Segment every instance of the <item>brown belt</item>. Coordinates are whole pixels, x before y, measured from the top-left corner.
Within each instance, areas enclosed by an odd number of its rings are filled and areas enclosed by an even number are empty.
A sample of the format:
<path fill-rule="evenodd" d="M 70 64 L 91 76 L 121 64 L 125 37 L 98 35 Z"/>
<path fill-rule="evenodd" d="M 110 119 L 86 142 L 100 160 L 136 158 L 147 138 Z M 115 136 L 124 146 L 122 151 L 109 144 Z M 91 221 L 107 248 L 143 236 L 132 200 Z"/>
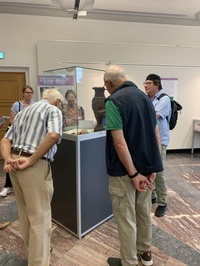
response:
<path fill-rule="evenodd" d="M 12 153 L 17 155 L 29 157 L 33 155 L 27 152 L 25 152 L 18 150 L 12 149 L 11 151 Z M 40 159 L 47 160 L 49 163 L 50 161 L 50 159 L 48 159 L 44 157 L 43 157 Z"/>

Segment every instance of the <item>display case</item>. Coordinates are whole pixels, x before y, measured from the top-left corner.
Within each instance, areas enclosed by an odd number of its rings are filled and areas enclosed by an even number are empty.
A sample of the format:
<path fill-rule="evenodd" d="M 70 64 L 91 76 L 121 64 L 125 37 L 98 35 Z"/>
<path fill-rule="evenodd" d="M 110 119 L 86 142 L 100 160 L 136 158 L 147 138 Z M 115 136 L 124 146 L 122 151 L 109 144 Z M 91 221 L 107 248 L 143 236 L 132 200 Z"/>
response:
<path fill-rule="evenodd" d="M 75 66 L 71 67 L 53 70 L 45 71 L 43 76 L 42 76 L 45 80 L 45 84 L 58 89 L 64 97 L 64 107 L 62 111 L 63 115 L 63 132 L 67 134 L 85 134 L 94 132 L 104 130 L 105 121 L 105 97 L 108 95 L 105 95 L 105 89 L 103 85 L 103 76 L 104 72 L 101 70 L 79 67 Z M 41 87 L 41 92 L 48 87 L 46 86 Z"/>
<path fill-rule="evenodd" d="M 58 145 L 58 149 L 52 164 L 52 172 L 54 183 L 54 193 L 52 201 L 52 219 L 74 235 L 80 238 L 103 222 L 112 217 L 112 208 L 110 196 L 108 189 L 108 176 L 106 171 L 105 156 L 105 149 L 106 133 L 103 120 L 105 115 L 105 90 L 103 86 L 103 71 L 76 67 L 60 69 L 59 70 L 46 71 L 44 76 L 49 85 L 41 89 L 41 91 L 47 87 L 55 87 L 62 93 L 64 97 L 69 90 L 73 90 L 72 96 L 76 95 L 76 105 L 74 109 L 76 112 L 75 120 L 71 119 L 74 124 L 63 126 L 63 133 L 62 142 Z M 84 110 L 84 120 L 81 114 L 81 106 Z M 65 107 L 69 107 L 67 98 L 64 103 Z"/>

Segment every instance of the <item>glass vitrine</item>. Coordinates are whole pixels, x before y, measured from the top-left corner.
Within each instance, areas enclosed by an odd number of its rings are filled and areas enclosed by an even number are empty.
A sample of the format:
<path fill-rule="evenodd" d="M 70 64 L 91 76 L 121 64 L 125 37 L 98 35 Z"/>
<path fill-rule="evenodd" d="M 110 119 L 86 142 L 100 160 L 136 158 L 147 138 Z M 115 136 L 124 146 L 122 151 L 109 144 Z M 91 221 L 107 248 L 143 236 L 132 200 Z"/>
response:
<path fill-rule="evenodd" d="M 54 195 L 52 201 L 52 218 L 57 223 L 79 238 L 80 238 L 108 219 L 112 216 L 112 209 L 110 197 L 108 190 L 108 178 L 106 170 L 105 157 L 105 150 L 106 132 L 104 127 L 105 109 L 105 98 L 107 92 L 104 88 L 103 77 L 104 72 L 102 70 L 92 69 L 75 66 L 73 67 L 46 71 L 42 77 L 43 81 L 38 83 L 45 85 L 40 88 L 41 92 L 45 89 L 51 87 L 57 88 L 65 98 L 63 114 L 63 132 L 62 141 L 58 148 L 54 161 L 51 165 L 54 182 Z"/>
<path fill-rule="evenodd" d="M 64 107 L 62 111 L 63 117 L 63 133 L 70 134 L 78 135 L 91 133 L 104 130 L 105 122 L 105 102 L 106 92 L 104 88 L 103 77 L 104 71 L 96 69 L 86 68 L 84 67 L 75 66 L 71 67 L 45 71 L 43 76 L 46 80 L 46 85 L 57 88 L 61 92 L 64 97 Z M 41 93 L 47 86 L 41 88 Z"/>

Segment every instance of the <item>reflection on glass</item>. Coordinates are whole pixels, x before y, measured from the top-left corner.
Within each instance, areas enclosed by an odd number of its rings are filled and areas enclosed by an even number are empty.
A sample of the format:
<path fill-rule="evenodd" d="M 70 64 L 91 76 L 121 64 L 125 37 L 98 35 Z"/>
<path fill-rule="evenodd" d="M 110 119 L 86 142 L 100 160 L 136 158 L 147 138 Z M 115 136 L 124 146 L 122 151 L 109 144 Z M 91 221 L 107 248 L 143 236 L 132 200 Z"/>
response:
<path fill-rule="evenodd" d="M 76 102 L 76 93 L 72 90 L 67 90 L 65 96 L 65 98 L 67 102 L 67 104 L 65 104 L 63 110 L 62 109 L 63 119 L 63 128 L 67 127 L 68 126 L 73 126 L 77 125 L 78 120 L 84 120 L 85 118 L 84 110 L 82 106 L 78 106 Z"/>

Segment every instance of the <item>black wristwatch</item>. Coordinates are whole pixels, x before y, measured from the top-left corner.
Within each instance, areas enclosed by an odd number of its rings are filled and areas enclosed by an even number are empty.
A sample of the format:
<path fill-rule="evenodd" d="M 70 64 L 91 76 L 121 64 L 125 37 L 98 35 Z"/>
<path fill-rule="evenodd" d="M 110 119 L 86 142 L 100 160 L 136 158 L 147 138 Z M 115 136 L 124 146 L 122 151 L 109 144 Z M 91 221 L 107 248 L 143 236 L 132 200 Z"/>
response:
<path fill-rule="evenodd" d="M 132 175 L 128 175 L 130 179 L 131 178 L 135 178 L 139 173 L 137 171 L 136 173 Z"/>

